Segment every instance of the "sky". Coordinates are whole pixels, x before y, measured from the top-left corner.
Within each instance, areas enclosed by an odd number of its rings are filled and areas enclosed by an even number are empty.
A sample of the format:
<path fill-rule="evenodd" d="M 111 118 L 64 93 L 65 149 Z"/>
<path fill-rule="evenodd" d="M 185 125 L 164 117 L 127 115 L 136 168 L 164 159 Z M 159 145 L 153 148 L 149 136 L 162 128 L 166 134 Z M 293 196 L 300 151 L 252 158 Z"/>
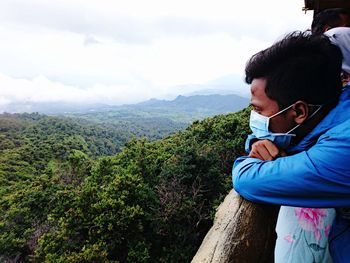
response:
<path fill-rule="evenodd" d="M 0 111 L 4 111 L 11 103 L 43 102 L 103 103 L 116 105 L 143 101 L 152 98 L 171 98 L 180 94 L 187 94 L 201 89 L 213 87 L 233 90 L 238 94 L 247 94 L 247 86 L 243 83 L 244 67 L 250 56 L 267 47 L 290 31 L 309 29 L 312 19 L 312 11 L 303 12 L 304 0 L 259 0 L 243 1 L 221 0 L 64 0 L 57 1 L 47 0 L 0 0 Z"/>

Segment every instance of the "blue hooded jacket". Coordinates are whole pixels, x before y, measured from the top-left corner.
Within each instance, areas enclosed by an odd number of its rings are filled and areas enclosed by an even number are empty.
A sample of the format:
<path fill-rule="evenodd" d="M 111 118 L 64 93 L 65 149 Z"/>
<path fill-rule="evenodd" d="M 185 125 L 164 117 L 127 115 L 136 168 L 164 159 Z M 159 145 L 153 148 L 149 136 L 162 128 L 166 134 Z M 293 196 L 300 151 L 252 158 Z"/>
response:
<path fill-rule="evenodd" d="M 242 196 L 250 201 L 281 205 L 302 207 L 331 208 L 350 207 L 350 90 L 349 85 L 343 92 L 338 103 L 318 125 L 294 147 L 288 150 L 297 154 L 270 161 L 264 161 L 256 158 L 240 157 L 235 161 L 232 173 L 234 189 Z M 334 262 L 348 262 L 350 258 L 350 221 L 337 215 L 329 237 L 330 251 Z"/>

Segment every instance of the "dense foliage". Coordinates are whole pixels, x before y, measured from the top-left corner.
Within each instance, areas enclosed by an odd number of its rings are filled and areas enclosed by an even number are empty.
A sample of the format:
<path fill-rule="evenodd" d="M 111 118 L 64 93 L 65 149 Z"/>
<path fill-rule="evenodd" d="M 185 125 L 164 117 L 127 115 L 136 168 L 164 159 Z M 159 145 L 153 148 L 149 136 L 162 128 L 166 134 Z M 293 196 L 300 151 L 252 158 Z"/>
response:
<path fill-rule="evenodd" d="M 23 118 L 19 121 L 2 120 L 0 127 L 8 127 L 1 130 L 0 159 L 0 255 L 0 261 L 13 262 L 189 262 L 211 225 L 215 209 L 231 187 L 231 179 L 230 172 L 234 159 L 243 152 L 243 145 L 248 129 L 248 109 L 237 113 L 221 115 L 195 122 L 185 130 L 158 141 L 150 141 L 146 139 L 134 139 L 128 142 L 121 152 L 114 156 L 94 157 L 106 155 L 86 133 L 77 133 L 77 126 L 67 126 L 62 128 L 55 118 L 44 119 L 42 129 L 35 125 L 31 129 L 27 127 L 26 121 L 30 123 L 37 117 L 28 115 L 29 121 Z M 111 138 L 97 133 L 94 140 Z M 23 129 L 27 130 L 23 137 Z"/>

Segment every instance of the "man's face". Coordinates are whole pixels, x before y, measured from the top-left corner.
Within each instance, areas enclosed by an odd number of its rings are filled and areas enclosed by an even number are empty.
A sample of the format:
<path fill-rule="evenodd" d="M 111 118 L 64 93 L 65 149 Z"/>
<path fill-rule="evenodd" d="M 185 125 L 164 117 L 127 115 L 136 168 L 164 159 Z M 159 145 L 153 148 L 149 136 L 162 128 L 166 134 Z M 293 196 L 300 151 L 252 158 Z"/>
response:
<path fill-rule="evenodd" d="M 266 82 L 266 78 L 257 78 L 252 80 L 251 87 L 251 104 L 254 110 L 261 115 L 269 117 L 283 109 L 280 109 L 276 101 L 271 99 L 267 96 L 265 92 Z M 293 109 L 290 109 L 270 119 L 269 124 L 269 131 L 276 133 L 286 133 L 296 125 L 290 113 Z"/>

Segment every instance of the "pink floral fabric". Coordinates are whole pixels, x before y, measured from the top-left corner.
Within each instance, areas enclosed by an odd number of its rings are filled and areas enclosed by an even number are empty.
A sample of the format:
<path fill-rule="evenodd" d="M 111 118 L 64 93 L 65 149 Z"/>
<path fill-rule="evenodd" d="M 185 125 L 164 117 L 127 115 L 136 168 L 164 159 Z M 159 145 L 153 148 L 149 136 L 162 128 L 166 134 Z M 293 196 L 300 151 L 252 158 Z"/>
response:
<path fill-rule="evenodd" d="M 325 231 L 326 229 L 324 218 L 326 218 L 328 214 L 328 213 L 327 209 L 305 208 L 295 208 L 295 215 L 297 216 L 300 227 L 306 231 L 310 231 L 313 232 L 316 241 L 319 241 L 321 238 L 321 230 Z M 329 227 L 331 226 L 326 226 Z M 328 232 L 327 235 L 328 237 Z"/>
<path fill-rule="evenodd" d="M 335 217 L 335 209 L 306 208 L 281 206 L 276 227 L 277 237 L 275 251 L 275 263 L 298 263 L 302 262 L 323 263 L 332 263 L 328 248 L 328 237 L 331 226 Z"/>

